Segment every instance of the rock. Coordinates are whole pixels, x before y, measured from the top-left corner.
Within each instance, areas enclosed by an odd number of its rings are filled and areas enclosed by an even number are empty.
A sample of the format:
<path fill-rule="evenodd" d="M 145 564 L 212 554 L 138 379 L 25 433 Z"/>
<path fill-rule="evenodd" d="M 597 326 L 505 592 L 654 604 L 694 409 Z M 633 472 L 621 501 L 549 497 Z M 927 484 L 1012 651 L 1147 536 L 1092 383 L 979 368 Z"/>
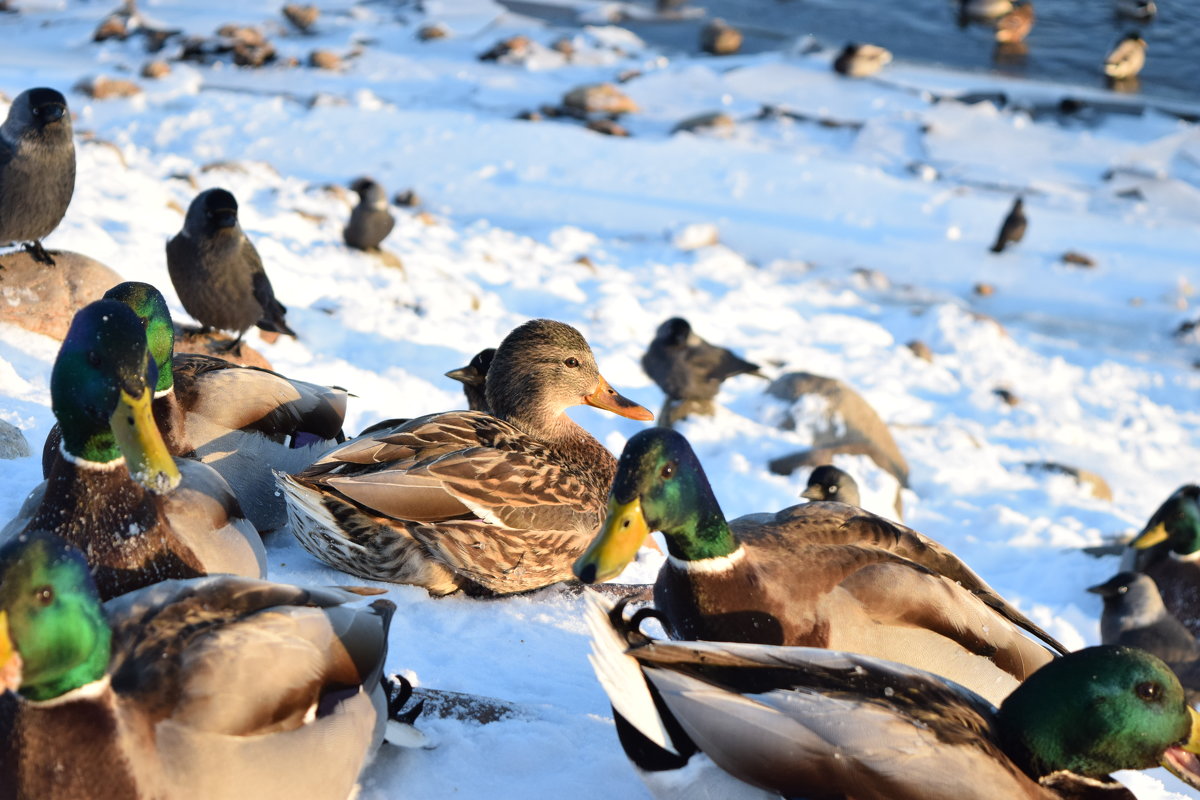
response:
<path fill-rule="evenodd" d="M 920 340 L 912 340 L 907 345 L 914 355 L 921 359 L 932 363 L 933 359 L 933 353 L 926 343 Z"/>
<path fill-rule="evenodd" d="M 127 20 L 117 16 L 110 16 L 101 21 L 93 34 L 93 42 L 102 42 L 111 39 L 125 40 L 130 34 L 128 27 Z"/>
<path fill-rule="evenodd" d="M 226 24 L 218 29 L 217 36 L 228 40 L 232 43 L 241 43 L 248 46 L 257 47 L 269 44 L 264 34 L 257 29 L 249 26 L 241 26 L 234 24 Z"/>
<path fill-rule="evenodd" d="M 721 134 L 730 134 L 736 129 L 736 122 L 733 117 L 724 112 L 709 112 L 690 117 L 676 124 L 671 133 L 686 132 L 709 132 Z"/>
<path fill-rule="evenodd" d="M 0 459 L 13 459 L 29 457 L 32 451 L 22 431 L 6 421 L 0 420 Z"/>
<path fill-rule="evenodd" d="M 617 75 L 617 82 L 623 84 L 642 76 L 643 72 L 638 69 L 626 69 Z"/>
<path fill-rule="evenodd" d="M 216 48 L 217 52 L 232 52 L 235 65 L 257 68 L 276 59 L 276 50 L 261 31 L 253 27 L 228 24 L 218 29 L 217 35 L 223 40 Z"/>
<path fill-rule="evenodd" d="M 48 251 L 56 263 L 51 267 L 36 261 L 24 250 L 0 255 L 0 321 L 15 324 L 31 331 L 62 340 L 76 311 L 91 302 L 100 299 L 106 291 L 123 280 L 117 273 L 100 262 L 78 253 L 54 250 Z"/>
<path fill-rule="evenodd" d="M 532 110 L 527 110 L 519 113 L 515 118 L 519 120 L 535 122 L 542 122 L 545 118 L 540 111 Z"/>
<path fill-rule="evenodd" d="M 341 57 L 329 50 L 318 49 L 311 52 L 308 59 L 309 66 L 325 70 L 336 71 L 341 69 L 343 65 Z"/>
<path fill-rule="evenodd" d="M 165 77 L 170 74 L 171 70 L 170 66 L 166 61 L 160 60 L 155 60 L 146 63 L 143 67 L 140 74 L 144 78 L 157 80 Z"/>
<path fill-rule="evenodd" d="M 700 46 L 703 51 L 718 56 L 731 55 L 739 52 L 743 39 L 742 34 L 723 20 L 718 18 L 709 23 L 701 32 L 700 39 Z"/>
<path fill-rule="evenodd" d="M 902 486 L 908 487 L 909 468 L 887 426 L 866 400 L 852 388 L 839 380 L 804 372 L 792 372 L 777 378 L 767 389 L 767 394 L 792 404 L 780 427 L 793 431 L 802 424 L 809 429 L 813 438 L 813 447 L 807 453 L 822 449 L 867 455 L 883 469 L 895 476 Z M 774 460 L 770 468 L 777 472 L 786 467 L 796 468 L 804 462 L 792 463 L 800 454 Z"/>
<path fill-rule="evenodd" d="M 597 83 L 577 87 L 564 94 L 563 106 L 570 111 L 585 114 L 598 113 L 619 115 L 629 113 L 636 113 L 639 109 L 636 103 L 611 83 Z"/>
<path fill-rule="evenodd" d="M 421 197 L 411 188 L 396 193 L 393 198 L 392 203 L 399 207 L 407 207 L 411 208 L 421 205 Z"/>
<path fill-rule="evenodd" d="M 563 55 L 566 59 L 570 60 L 576 53 L 576 48 L 573 39 L 564 35 L 551 44 L 551 49 Z"/>
<path fill-rule="evenodd" d="M 300 31 L 308 33 L 317 20 L 320 13 L 318 8 L 314 5 L 286 4 L 282 10 L 283 16 Z"/>
<path fill-rule="evenodd" d="M 452 33 L 448 26 L 439 22 L 422 25 L 418 30 L 416 35 L 419 40 L 424 41 L 431 41 L 449 38 Z"/>
<path fill-rule="evenodd" d="M 1087 268 L 1094 268 L 1097 264 L 1092 258 L 1080 252 L 1071 250 L 1064 253 L 1061 258 L 1061 261 L 1066 264 Z"/>
<path fill-rule="evenodd" d="M 232 349 L 228 347 L 234 340 L 232 336 L 216 331 L 203 331 L 199 328 L 175 323 L 175 352 L 179 354 L 192 353 L 213 356 L 238 364 L 269 369 L 274 369 L 269 361 L 259 352 L 244 341 Z"/>
<path fill-rule="evenodd" d="M 139 94 L 143 91 L 140 86 L 130 80 L 109 78 L 105 76 L 96 76 L 81 81 L 75 85 L 75 89 L 97 100 L 132 97 Z"/>
<path fill-rule="evenodd" d="M 1032 471 L 1040 471 L 1066 475 L 1074 478 L 1079 485 L 1088 490 L 1091 495 L 1099 499 L 1109 501 L 1113 499 L 1111 488 L 1101 476 L 1091 471 L 1051 461 L 1041 461 L 1039 462 L 1026 462 L 1025 467 Z"/>
<path fill-rule="evenodd" d="M 985 297 L 993 295 L 995 291 L 994 285 L 984 282 L 979 282 L 973 288 L 973 290 L 976 295 Z"/>
<path fill-rule="evenodd" d="M 518 60 L 528 56 L 533 46 L 533 42 L 529 37 L 522 35 L 517 35 L 501 41 L 479 56 L 480 61 L 507 61 Z"/>
<path fill-rule="evenodd" d="M 613 120 L 609 119 L 589 120 L 584 126 L 589 130 L 606 135 L 622 137 L 626 137 L 630 136 L 628 130 Z"/>

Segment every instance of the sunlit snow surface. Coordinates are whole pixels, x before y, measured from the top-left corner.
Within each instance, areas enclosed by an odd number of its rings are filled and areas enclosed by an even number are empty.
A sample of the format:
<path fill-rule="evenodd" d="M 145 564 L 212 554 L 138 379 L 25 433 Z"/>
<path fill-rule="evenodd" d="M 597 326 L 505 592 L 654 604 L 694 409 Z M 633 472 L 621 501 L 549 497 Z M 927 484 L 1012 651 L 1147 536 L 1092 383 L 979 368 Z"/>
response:
<path fill-rule="evenodd" d="M 933 98 L 999 88 L 1031 107 L 1082 91 L 893 65 L 876 81 L 848 82 L 829 72 L 829 53 L 667 60 L 614 26 L 553 30 L 484 2 L 426 4 L 427 13 L 386 3 L 325 3 L 313 37 L 290 32 L 273 2 L 145 4 L 142 11 L 164 25 L 207 36 L 225 22 L 261 25 L 282 53 L 305 62 L 312 48 L 363 52 L 341 71 L 180 65 L 134 100 L 91 101 L 69 87 L 90 75 L 135 76 L 147 59 L 139 39 L 93 45 L 90 32 L 109 9 L 100 2 L 29 4 L 21 15 L 0 15 L 0 91 L 48 85 L 67 91 L 81 139 L 76 199 L 47 245 L 91 254 L 129 279 L 155 282 L 184 317 L 166 273 L 164 247 L 197 190 L 220 185 L 233 191 L 299 341 L 253 342 L 286 375 L 346 387 L 354 393 L 346 427 L 462 407 L 459 385 L 441 376 L 530 316 L 554 316 L 583 330 L 611 384 L 657 412 L 662 397 L 640 369 L 639 357 L 663 318 L 684 315 L 701 335 L 738 351 L 773 375 L 800 369 L 842 379 L 859 390 L 890 424 L 913 473 L 904 501 L 907 523 L 946 544 L 1024 611 L 1072 648 L 1098 642 L 1099 601 L 1083 590 L 1116 572 L 1116 559 L 1094 559 L 1078 549 L 1135 529 L 1200 463 L 1200 346 L 1170 333 L 1192 317 L 1200 270 L 1200 132 L 1162 112 L 1060 119 Z M 398 587 L 389 666 L 420 685 L 504 698 L 527 709 L 526 718 L 486 726 L 434 718 L 420 723 L 439 744 L 432 751 L 384 751 L 364 776 L 362 797 L 637 797 L 645 793 L 615 740 L 607 702 L 589 667 L 581 601 L 548 594 L 485 602 Z M 747 375 L 727 383 L 718 416 L 683 424 L 729 517 L 793 504 L 807 475 L 773 476 L 765 463 L 809 444 L 808 433 L 776 428 L 785 411 Z M 37 452 L 52 422 L 47 384 L 57 342 L 0 325 L 0 417 L 22 428 Z M 342 246 L 348 203 L 323 187 L 363 175 L 421 194 L 427 214 L 402 209 L 385 247 L 404 261 L 404 273 Z M 633 138 L 605 138 L 569 121 L 522 122 L 516 113 L 559 102 L 564 91 L 632 69 L 644 74 L 622 86 L 643 110 L 622 120 Z M 283 532 L 268 540 L 271 576 L 283 581 L 363 583 L 323 567 Z M 0 519 L 11 517 L 41 474 L 37 457 L 1 463 Z M 987 251 L 1016 191 L 1024 193 L 1030 224 L 1025 241 L 998 257 Z M 1029 461 L 1053 461 L 1095 470 L 1113 487 L 1113 502 L 1095 499 L 1065 476 L 1027 470 Z M 582 408 L 571 414 L 616 452 L 642 424 Z M 860 476 L 867 506 L 885 512 L 895 486 L 872 463 L 850 457 L 839 464 Z M 526 65 L 480 63 L 475 56 L 515 32 L 544 45 Z M 670 134 L 680 119 L 720 109 L 740 121 L 730 136 Z M 671 244 L 676 233 L 695 223 L 716 225 L 722 244 L 685 252 Z M 1171 797 L 1160 772 L 1124 776 L 1143 798 Z M 424 44 L 413 33 L 431 19 L 445 21 L 454 36 Z M 561 35 L 572 35 L 578 54 L 571 63 L 547 47 Z M 652 580 L 658 562 L 649 553 L 625 579 Z M 1096 259 L 1090 271 L 1059 262 L 1068 249 Z M 934 363 L 918 360 L 904 344 L 916 338 L 930 345 Z M 756 119 L 763 103 L 794 113 Z M 992 391 L 1006 387 L 1021 401 L 1009 407 Z M 795 116 L 856 123 L 826 128 Z"/>

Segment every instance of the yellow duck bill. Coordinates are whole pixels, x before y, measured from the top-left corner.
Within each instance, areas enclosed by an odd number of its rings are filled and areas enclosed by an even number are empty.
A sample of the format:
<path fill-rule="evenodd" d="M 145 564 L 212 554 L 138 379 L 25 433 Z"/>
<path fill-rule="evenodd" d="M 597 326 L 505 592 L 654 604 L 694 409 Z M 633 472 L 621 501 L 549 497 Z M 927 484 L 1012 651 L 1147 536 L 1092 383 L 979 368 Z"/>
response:
<path fill-rule="evenodd" d="M 8 690 L 15 691 L 20 688 L 22 675 L 22 661 L 20 655 L 15 649 L 11 640 L 8 628 L 7 612 L 0 611 L 0 693 Z"/>
<path fill-rule="evenodd" d="M 153 392 L 145 390 L 136 398 L 122 388 L 117 406 L 110 418 L 110 426 L 126 462 L 130 474 L 136 481 L 157 494 L 169 492 L 179 484 L 181 478 L 180 473 L 163 440 L 153 416 L 151 404 Z"/>
<path fill-rule="evenodd" d="M 1192 722 L 1189 737 L 1179 744 L 1166 750 L 1163 755 L 1160 764 L 1183 782 L 1194 788 L 1200 789 L 1200 753 L 1200 714 L 1193 708 L 1188 708 Z"/>
<path fill-rule="evenodd" d="M 1147 549 L 1167 540 L 1169 535 L 1164 523 L 1159 523 L 1156 525 L 1145 529 L 1130 543 L 1130 547 L 1141 550 Z"/>
<path fill-rule="evenodd" d="M 633 559 L 649 532 L 649 528 L 644 516 L 639 497 L 625 504 L 618 503 L 615 498 L 610 497 L 606 519 L 597 537 L 573 566 L 574 574 L 583 582 L 588 584 L 605 581 L 618 576 Z"/>

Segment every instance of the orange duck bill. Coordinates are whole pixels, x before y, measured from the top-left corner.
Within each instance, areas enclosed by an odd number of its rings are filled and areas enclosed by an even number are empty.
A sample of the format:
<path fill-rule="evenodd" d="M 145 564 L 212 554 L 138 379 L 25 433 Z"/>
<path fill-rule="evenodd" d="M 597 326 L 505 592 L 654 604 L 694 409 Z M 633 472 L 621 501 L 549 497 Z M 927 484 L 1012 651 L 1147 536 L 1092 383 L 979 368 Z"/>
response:
<path fill-rule="evenodd" d="M 637 420 L 650 421 L 654 419 L 652 412 L 620 394 L 600 375 L 599 384 L 594 392 L 582 398 L 582 403 L 609 411 L 621 416 Z"/>

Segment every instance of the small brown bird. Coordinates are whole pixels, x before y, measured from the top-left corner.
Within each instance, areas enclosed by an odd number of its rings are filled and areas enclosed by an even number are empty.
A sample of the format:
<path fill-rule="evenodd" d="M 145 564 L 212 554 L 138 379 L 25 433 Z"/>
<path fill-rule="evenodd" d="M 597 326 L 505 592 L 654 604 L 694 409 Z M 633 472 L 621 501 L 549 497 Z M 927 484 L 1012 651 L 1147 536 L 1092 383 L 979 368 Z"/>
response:
<path fill-rule="evenodd" d="M 1144 39 L 1136 32 L 1131 32 L 1124 37 L 1105 58 L 1104 71 L 1107 77 L 1113 81 L 1125 80 L 1135 76 L 1144 68 L 1147 45 Z"/>
<path fill-rule="evenodd" d="M 1032 29 L 1035 19 L 1035 14 L 1033 4 L 1028 2 L 1021 5 L 1014 6 L 1012 10 L 997 20 L 995 32 L 995 40 L 1000 43 L 1015 43 L 1023 41 Z"/>
<path fill-rule="evenodd" d="M 277 301 L 258 252 L 238 224 L 238 203 L 230 192 L 219 188 L 204 191 L 195 198 L 189 207 L 182 230 L 168 242 L 166 249 L 169 275 L 185 310 L 205 327 L 233 331 L 238 334 L 230 348 L 238 346 L 246 330 L 255 325 L 264 330 L 297 336 L 285 321 L 286 308 Z"/>
<path fill-rule="evenodd" d="M 1027 220 L 1023 210 L 1023 201 L 1022 197 L 1017 197 L 1009 213 L 1002 224 L 995 243 L 990 250 L 995 253 L 1001 253 L 1007 245 L 1020 242 L 1026 232 Z"/>

